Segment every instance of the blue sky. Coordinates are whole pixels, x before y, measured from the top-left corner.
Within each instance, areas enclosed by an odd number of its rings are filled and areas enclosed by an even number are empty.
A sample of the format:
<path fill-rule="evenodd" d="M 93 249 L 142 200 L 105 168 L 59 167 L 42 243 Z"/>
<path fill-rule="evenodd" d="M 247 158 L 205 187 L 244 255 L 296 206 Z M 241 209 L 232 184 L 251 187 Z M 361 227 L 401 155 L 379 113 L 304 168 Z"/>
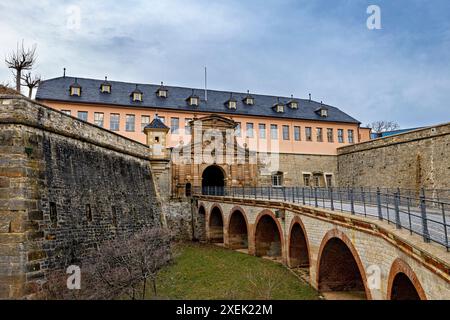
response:
<path fill-rule="evenodd" d="M 204 66 L 208 66 L 208 87 L 213 89 L 242 91 L 305 98 L 311 93 L 314 100 L 337 106 L 365 124 L 377 120 L 394 120 L 404 127 L 428 125 L 450 121 L 450 0 L 391 0 L 387 1 L 343 0 L 301 0 L 255 1 L 251 0 L 193 1 L 181 0 L 147 1 L 66 1 L 46 0 L 40 1 L 2 0 L 0 4 L 2 15 L 0 22 L 0 56 L 4 57 L 22 38 L 26 45 L 37 44 L 39 57 L 36 71 L 45 79 L 61 76 L 63 66 L 71 76 L 101 78 L 107 75 L 109 79 L 134 82 L 155 83 L 162 81 L 169 85 L 204 87 Z M 381 30 L 369 30 L 366 25 L 367 7 L 373 3 L 381 8 Z M 68 28 L 74 7 L 80 10 L 80 23 L 78 28 Z M 8 80 L 12 83 L 11 73 L 2 62 L 0 66 L 0 82 Z"/>

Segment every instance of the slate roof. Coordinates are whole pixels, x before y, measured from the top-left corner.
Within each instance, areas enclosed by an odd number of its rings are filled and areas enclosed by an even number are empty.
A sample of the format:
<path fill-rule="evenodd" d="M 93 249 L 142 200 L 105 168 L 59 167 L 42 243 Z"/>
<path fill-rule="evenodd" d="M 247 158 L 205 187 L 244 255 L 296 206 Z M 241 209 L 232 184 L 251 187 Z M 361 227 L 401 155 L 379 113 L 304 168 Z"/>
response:
<path fill-rule="evenodd" d="M 76 78 L 67 76 L 41 81 L 37 91 L 36 100 L 50 100 L 64 102 L 95 104 L 102 104 L 125 107 L 152 108 L 196 112 L 194 111 L 228 114 L 268 117 L 274 118 L 297 119 L 336 122 L 355 123 L 360 124 L 360 122 L 337 108 L 329 105 L 322 105 L 328 108 L 328 118 L 321 117 L 315 111 L 321 107 L 320 103 L 312 100 L 295 98 L 299 104 L 298 109 L 292 109 L 287 106 L 288 101 L 292 101 L 292 97 L 283 97 L 255 94 L 250 94 L 254 99 L 254 105 L 247 105 L 242 102 L 248 93 L 208 90 L 208 102 L 204 101 L 204 90 L 183 87 L 165 86 L 168 91 L 168 98 L 160 98 L 155 93 L 161 85 L 147 84 L 138 84 L 139 89 L 143 92 L 143 102 L 133 102 L 129 95 L 136 89 L 136 83 L 127 83 L 107 80 L 111 85 L 111 94 L 100 93 L 99 87 L 103 80 L 77 78 L 77 82 L 82 88 L 82 96 L 69 96 L 69 88 Z M 199 107 L 189 106 L 186 99 L 193 94 L 201 97 Z M 227 108 L 225 102 L 230 99 L 230 94 L 238 101 L 236 110 Z M 271 108 L 279 101 L 286 105 L 285 113 L 278 113 Z"/>
<path fill-rule="evenodd" d="M 150 124 L 149 124 L 143 129 L 147 128 L 152 129 L 165 129 L 169 130 L 170 128 L 165 125 L 160 119 L 159 117 L 155 117 Z"/>

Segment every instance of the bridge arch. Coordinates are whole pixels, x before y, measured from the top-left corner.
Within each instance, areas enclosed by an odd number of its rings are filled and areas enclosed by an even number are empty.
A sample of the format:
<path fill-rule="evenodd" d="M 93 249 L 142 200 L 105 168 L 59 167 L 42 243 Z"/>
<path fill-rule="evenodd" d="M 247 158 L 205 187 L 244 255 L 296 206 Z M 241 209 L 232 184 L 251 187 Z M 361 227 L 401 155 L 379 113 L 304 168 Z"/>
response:
<path fill-rule="evenodd" d="M 255 248 L 255 256 L 268 256 L 277 259 L 283 259 L 284 246 L 283 244 L 284 242 L 282 229 L 280 224 L 275 215 L 269 210 L 264 210 L 259 213 L 254 225 L 254 234 L 253 236 Z"/>
<path fill-rule="evenodd" d="M 239 207 L 235 207 L 230 210 L 227 232 L 228 230 L 228 246 L 232 249 L 248 249 L 249 245 L 249 240 L 248 223 L 247 218 L 243 209 Z"/>
<path fill-rule="evenodd" d="M 297 216 L 292 220 L 288 237 L 288 263 L 289 267 L 293 268 L 302 267 L 310 267 L 310 257 L 309 242 L 307 237 L 306 230 L 300 218 Z"/>
<path fill-rule="evenodd" d="M 223 243 L 224 241 L 224 218 L 222 210 L 220 206 L 218 205 L 213 205 L 211 208 L 208 221 L 208 237 L 211 242 L 216 243 Z"/>
<path fill-rule="evenodd" d="M 367 280 L 365 270 L 357 252 L 350 240 L 344 233 L 336 229 L 332 229 L 323 237 L 320 247 L 317 261 L 316 278 L 318 288 L 320 292 L 343 291 L 362 292 L 366 299 L 372 299 L 370 291 L 367 285 Z"/>
<path fill-rule="evenodd" d="M 399 258 L 397 258 L 393 263 L 391 267 L 388 279 L 387 300 L 426 300 L 427 298 L 425 293 L 416 275 L 409 265 L 406 262 Z"/>

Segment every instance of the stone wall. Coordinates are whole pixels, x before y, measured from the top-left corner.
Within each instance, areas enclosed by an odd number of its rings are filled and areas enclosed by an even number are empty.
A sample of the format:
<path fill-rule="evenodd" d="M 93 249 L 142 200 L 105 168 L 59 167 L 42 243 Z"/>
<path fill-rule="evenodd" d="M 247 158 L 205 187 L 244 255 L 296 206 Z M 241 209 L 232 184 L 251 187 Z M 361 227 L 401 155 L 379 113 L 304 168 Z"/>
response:
<path fill-rule="evenodd" d="M 338 149 L 338 185 L 343 186 L 374 186 L 394 188 L 412 189 L 417 190 L 421 188 L 430 189 L 450 189 L 450 123 L 440 125 L 358 144 L 344 147 Z"/>
<path fill-rule="evenodd" d="M 145 226 L 160 225 L 161 205 L 156 196 L 147 147 L 123 137 L 17 96 L 0 96 L 0 298 L 18 298 L 34 293 L 47 271 L 76 263 L 101 241 L 120 235 L 127 235 Z"/>

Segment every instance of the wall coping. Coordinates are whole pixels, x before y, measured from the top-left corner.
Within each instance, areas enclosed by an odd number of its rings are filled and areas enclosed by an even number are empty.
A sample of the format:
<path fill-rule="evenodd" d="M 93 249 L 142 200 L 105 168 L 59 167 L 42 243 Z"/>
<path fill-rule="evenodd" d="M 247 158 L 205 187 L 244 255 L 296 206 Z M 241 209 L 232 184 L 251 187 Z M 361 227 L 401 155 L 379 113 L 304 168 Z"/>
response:
<path fill-rule="evenodd" d="M 393 145 L 406 143 L 415 141 L 437 137 L 446 135 L 450 135 L 450 122 L 426 127 L 410 131 L 397 134 L 391 136 L 378 138 L 376 139 L 363 142 L 348 146 L 344 146 L 337 149 L 337 156 L 343 155 L 374 149 L 381 148 Z M 435 128 L 435 132 L 431 131 Z"/>
<path fill-rule="evenodd" d="M 16 95 L 0 95 L 0 124 L 7 124 L 24 125 L 78 140 L 121 153 L 146 160 L 149 160 L 150 154 L 148 146 L 110 131 L 61 112 L 25 97 Z"/>

